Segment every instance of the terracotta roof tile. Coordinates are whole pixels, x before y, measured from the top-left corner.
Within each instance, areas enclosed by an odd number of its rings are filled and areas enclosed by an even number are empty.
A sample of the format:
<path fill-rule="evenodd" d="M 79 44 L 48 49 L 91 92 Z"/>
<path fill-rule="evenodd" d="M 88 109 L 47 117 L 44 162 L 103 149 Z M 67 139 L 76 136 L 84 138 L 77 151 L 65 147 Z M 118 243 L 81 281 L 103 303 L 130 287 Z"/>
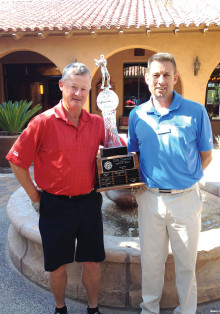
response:
<path fill-rule="evenodd" d="M 213 25 L 220 26 L 220 0 L 121 0 L 0 0 L 0 32 L 13 32 L 20 31 L 24 32 L 31 31 L 49 31 L 58 30 L 63 31 L 75 29 L 98 29 L 149 28 L 153 27 L 157 28 L 178 27 L 182 26 L 187 27 L 192 26 L 197 27 L 201 25 L 208 26 Z"/>

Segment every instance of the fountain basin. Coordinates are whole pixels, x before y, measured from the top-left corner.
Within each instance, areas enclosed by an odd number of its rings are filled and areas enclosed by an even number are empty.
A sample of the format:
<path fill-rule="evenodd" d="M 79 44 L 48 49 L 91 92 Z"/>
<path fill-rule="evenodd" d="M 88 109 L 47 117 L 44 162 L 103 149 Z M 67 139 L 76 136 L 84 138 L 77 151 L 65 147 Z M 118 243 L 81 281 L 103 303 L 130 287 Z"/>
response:
<path fill-rule="evenodd" d="M 102 277 L 99 298 L 99 304 L 115 307 L 130 308 L 138 308 L 141 301 L 141 273 L 139 241 L 138 237 L 122 237 L 105 235 L 106 260 L 102 263 Z M 48 273 L 44 271 L 42 246 L 41 239 L 38 227 L 38 215 L 34 210 L 28 197 L 22 187 L 11 195 L 7 208 L 7 211 L 10 222 L 8 237 L 8 246 L 11 259 L 16 268 L 25 276 L 32 281 L 45 288 L 49 289 L 49 280 Z M 201 233 L 197 262 L 196 272 L 198 287 L 198 303 L 219 299 L 220 291 L 220 229 L 213 229 Z M 178 298 L 175 283 L 175 279 L 174 262 L 171 250 L 166 261 L 165 282 L 161 302 L 161 308 L 171 308 L 177 306 L 178 302 Z M 72 298 L 82 300 L 86 300 L 86 294 L 81 282 L 81 263 L 73 263 L 68 266 L 69 281 L 67 286 L 66 295 Z"/>
<path fill-rule="evenodd" d="M 127 211 L 132 210 L 135 208 L 137 208 L 137 204 L 135 196 L 135 188 L 127 188 L 129 189 L 112 190 L 106 191 L 105 194 L 109 199 L 116 203 L 119 208 L 126 208 Z"/>

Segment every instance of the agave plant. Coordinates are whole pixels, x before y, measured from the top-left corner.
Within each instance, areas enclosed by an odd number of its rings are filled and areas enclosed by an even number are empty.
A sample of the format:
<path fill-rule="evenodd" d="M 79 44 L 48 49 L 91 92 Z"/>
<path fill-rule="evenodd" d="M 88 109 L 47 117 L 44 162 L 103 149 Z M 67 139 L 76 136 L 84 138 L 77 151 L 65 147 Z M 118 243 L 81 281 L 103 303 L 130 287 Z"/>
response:
<path fill-rule="evenodd" d="M 0 104 L 0 128 L 4 131 L 6 131 L 8 135 L 15 135 L 22 131 L 23 128 L 29 119 L 38 111 L 43 107 L 39 104 L 35 105 L 33 108 L 29 109 L 32 104 L 32 101 L 28 102 L 25 100 L 15 101 L 14 104 L 11 100 L 7 102 L 3 102 L 3 104 Z"/>

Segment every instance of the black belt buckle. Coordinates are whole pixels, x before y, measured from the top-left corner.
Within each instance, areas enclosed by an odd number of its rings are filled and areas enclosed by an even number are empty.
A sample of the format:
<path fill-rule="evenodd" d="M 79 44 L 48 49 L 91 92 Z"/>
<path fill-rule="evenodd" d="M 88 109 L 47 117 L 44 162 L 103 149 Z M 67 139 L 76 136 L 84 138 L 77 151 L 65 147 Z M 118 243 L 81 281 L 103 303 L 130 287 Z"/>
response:
<path fill-rule="evenodd" d="M 159 188 L 159 193 L 171 193 L 171 189 L 165 189 Z"/>

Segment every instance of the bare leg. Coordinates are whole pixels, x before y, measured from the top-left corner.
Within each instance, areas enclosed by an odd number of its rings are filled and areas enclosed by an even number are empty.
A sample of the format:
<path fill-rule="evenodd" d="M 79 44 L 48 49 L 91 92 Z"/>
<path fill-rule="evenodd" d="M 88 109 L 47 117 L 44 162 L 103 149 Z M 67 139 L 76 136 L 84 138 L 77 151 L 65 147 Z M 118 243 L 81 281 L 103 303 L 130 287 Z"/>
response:
<path fill-rule="evenodd" d="M 92 262 L 83 262 L 83 264 L 82 281 L 87 293 L 89 307 L 94 308 L 98 306 L 98 294 L 100 283 L 100 263 Z"/>
<path fill-rule="evenodd" d="M 65 291 L 67 283 L 67 274 L 66 272 L 67 264 L 63 265 L 56 270 L 50 273 L 50 286 L 56 303 L 56 307 L 58 308 L 62 308 L 65 304 Z"/>

